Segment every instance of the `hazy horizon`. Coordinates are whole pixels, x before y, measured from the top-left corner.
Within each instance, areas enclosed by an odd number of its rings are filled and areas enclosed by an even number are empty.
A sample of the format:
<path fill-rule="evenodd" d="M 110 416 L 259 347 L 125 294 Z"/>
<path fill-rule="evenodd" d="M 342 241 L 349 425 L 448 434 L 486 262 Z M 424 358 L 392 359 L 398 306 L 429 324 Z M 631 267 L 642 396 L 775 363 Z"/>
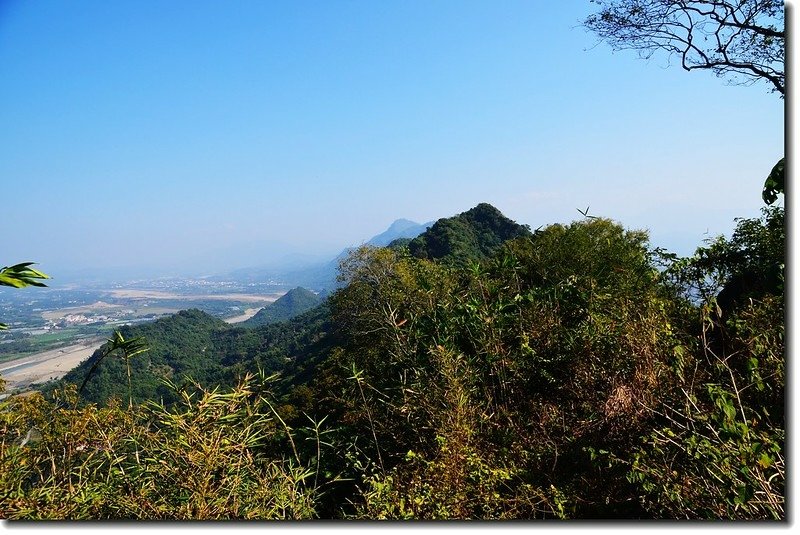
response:
<path fill-rule="evenodd" d="M 730 233 L 737 217 L 758 216 L 763 180 L 784 152 L 784 102 L 764 85 L 732 86 L 706 72 L 687 73 L 661 56 L 645 62 L 632 53 L 615 53 L 578 25 L 595 7 L 589 2 L 348 2 L 67 2 L 0 2 L 0 176 L 3 182 L 4 248 L 0 265 L 33 260 L 50 275 L 98 271 L 209 274 L 277 262 L 302 254 L 320 261 L 383 231 L 399 217 L 422 223 L 466 211 L 480 202 L 490 202 L 510 218 L 533 227 L 581 218 L 578 208 L 650 232 L 652 244 L 688 255 L 706 238 Z"/>

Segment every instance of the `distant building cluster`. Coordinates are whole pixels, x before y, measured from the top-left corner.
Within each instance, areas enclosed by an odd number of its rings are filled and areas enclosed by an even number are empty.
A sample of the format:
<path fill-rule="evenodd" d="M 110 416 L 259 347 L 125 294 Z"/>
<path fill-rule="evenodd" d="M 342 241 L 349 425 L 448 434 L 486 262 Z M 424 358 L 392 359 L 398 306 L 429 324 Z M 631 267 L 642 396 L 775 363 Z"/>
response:
<path fill-rule="evenodd" d="M 84 314 L 68 314 L 56 321 L 48 322 L 48 326 L 51 326 L 56 329 L 66 327 L 78 325 L 84 325 L 96 323 L 105 323 L 114 319 L 106 315 L 96 315 L 88 316 Z"/>

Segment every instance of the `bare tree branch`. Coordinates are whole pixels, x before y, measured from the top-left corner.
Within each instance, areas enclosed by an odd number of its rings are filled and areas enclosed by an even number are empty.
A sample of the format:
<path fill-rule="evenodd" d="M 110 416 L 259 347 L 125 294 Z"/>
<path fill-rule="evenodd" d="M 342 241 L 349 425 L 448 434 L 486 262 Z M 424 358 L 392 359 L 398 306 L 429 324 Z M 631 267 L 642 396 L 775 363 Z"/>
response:
<path fill-rule="evenodd" d="M 684 70 L 709 70 L 733 83 L 750 84 L 761 81 L 767 83 L 783 97 L 785 90 L 784 62 L 785 54 L 784 8 L 780 0 L 591 0 L 600 6 L 599 11 L 583 20 L 583 25 L 616 50 L 636 50 L 641 58 L 650 59 L 657 51 L 665 51 L 667 55 L 680 57 Z"/>

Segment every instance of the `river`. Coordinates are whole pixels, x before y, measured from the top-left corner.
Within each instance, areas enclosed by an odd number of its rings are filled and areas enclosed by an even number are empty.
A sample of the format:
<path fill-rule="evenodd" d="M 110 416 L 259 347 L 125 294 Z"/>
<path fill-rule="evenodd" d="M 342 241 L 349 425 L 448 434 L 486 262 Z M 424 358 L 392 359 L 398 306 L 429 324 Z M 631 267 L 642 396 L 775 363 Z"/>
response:
<path fill-rule="evenodd" d="M 85 340 L 74 344 L 29 355 L 0 364 L 0 373 L 7 383 L 7 391 L 24 388 L 34 383 L 41 383 L 51 379 L 58 379 L 87 359 L 107 340 L 103 337 L 98 337 Z"/>

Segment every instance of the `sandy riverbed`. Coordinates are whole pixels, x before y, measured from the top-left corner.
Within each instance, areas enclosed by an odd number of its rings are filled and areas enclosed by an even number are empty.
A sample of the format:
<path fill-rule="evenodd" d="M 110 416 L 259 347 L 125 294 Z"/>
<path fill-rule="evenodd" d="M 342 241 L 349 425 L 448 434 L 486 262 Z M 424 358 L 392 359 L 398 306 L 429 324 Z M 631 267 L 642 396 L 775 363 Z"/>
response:
<path fill-rule="evenodd" d="M 239 323 L 247 320 L 254 316 L 262 308 L 248 308 L 241 315 L 230 318 L 224 319 L 225 322 L 230 324 Z"/>
<path fill-rule="evenodd" d="M 24 388 L 33 383 L 41 383 L 51 379 L 57 379 L 63 376 L 93 354 L 107 339 L 98 337 L 75 344 L 30 355 L 17 359 L 4 362 L 0 364 L 0 373 L 7 383 L 7 391 Z M 228 297 L 236 296 L 240 302 L 273 302 L 282 294 L 276 294 L 272 296 L 263 296 L 232 294 Z M 242 322 L 254 316 L 262 307 L 246 308 L 243 314 L 224 320 L 230 324 Z M 134 294 L 138 297 L 150 292 L 143 292 L 137 295 L 135 291 L 128 291 L 131 298 Z M 172 296 L 162 292 L 152 292 L 160 297 Z"/>
<path fill-rule="evenodd" d="M 115 289 L 108 292 L 113 296 L 117 298 L 132 299 L 168 299 L 191 300 L 222 300 L 255 303 L 265 303 L 272 302 L 278 299 L 285 292 L 279 292 L 272 294 L 241 294 L 237 293 L 225 294 L 179 294 L 156 290 Z"/>
<path fill-rule="evenodd" d="M 56 379 L 63 376 L 93 354 L 106 340 L 105 338 L 95 338 L 79 343 L 30 355 L 17 359 L 3 362 L 0 366 L 0 373 L 7 383 L 7 390 L 11 390 L 26 387 L 33 383 L 41 383 L 51 379 Z"/>

